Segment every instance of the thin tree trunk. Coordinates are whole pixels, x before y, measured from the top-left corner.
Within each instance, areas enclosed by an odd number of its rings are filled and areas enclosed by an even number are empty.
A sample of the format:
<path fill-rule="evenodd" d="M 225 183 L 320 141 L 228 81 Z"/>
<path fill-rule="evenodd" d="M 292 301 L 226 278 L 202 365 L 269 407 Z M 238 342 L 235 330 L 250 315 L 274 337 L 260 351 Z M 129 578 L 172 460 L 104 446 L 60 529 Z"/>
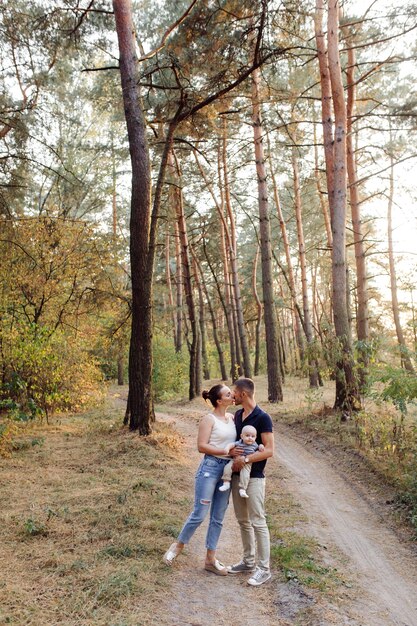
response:
<path fill-rule="evenodd" d="M 275 204 L 278 216 L 287 266 L 288 280 L 288 285 L 293 306 L 295 313 L 294 318 L 296 342 L 298 347 L 300 361 L 304 361 L 304 344 L 302 331 L 303 321 L 300 317 L 300 312 L 297 303 L 297 296 L 296 285 L 291 255 L 289 242 L 286 225 L 283 215 L 275 175 L 273 171 L 271 151 L 269 137 L 267 132 L 270 172 Z"/>
<path fill-rule="evenodd" d="M 259 254 L 259 245 L 257 245 L 253 266 L 252 277 L 252 286 L 253 294 L 255 301 L 257 309 L 257 316 L 255 332 L 255 354 L 254 375 L 257 376 L 259 375 L 260 347 L 260 334 L 262 319 L 262 304 L 259 298 L 257 287 L 257 269 Z"/>
<path fill-rule="evenodd" d="M 260 80 L 260 70 L 254 70 L 252 77 L 252 116 L 254 135 L 255 156 L 258 186 L 258 199 L 260 226 L 260 234 L 262 269 L 262 281 L 267 361 L 268 387 L 268 398 L 270 402 L 277 402 L 283 400 L 278 343 L 278 337 L 275 310 L 273 284 L 272 259 L 271 230 L 264 153 L 262 141 L 262 123 L 259 88 Z"/>
<path fill-rule="evenodd" d="M 411 373 L 415 373 L 410 357 L 408 353 L 400 320 L 398 300 L 396 270 L 395 266 L 392 231 L 392 212 L 394 193 L 394 160 L 392 155 L 390 155 L 390 182 L 387 217 L 388 239 L 388 249 L 390 276 L 391 299 L 393 315 L 397 338 L 400 351 L 402 367 Z"/>
<path fill-rule="evenodd" d="M 192 249 L 193 257 L 195 260 L 199 274 L 200 278 L 200 283 L 204 291 L 212 323 L 213 338 L 217 349 L 222 380 L 227 380 L 227 374 L 224 359 L 224 354 L 218 334 L 216 317 L 211 301 L 206 283 L 203 274 L 200 264 Z"/>
<path fill-rule="evenodd" d="M 177 348 L 176 324 L 176 320 L 174 308 L 174 304 L 172 290 L 171 278 L 170 259 L 170 243 L 169 226 L 167 222 L 167 229 L 165 237 L 165 268 L 167 289 L 168 295 L 168 299 L 169 313 L 172 321 L 173 333 L 174 347 Z"/>
<path fill-rule="evenodd" d="M 182 349 L 182 327 L 183 309 L 183 283 L 182 270 L 181 251 L 181 247 L 178 224 L 176 220 L 175 225 L 175 248 L 176 270 L 176 344 L 175 348 L 177 353 L 180 353 Z"/>
<path fill-rule="evenodd" d="M 113 130 L 111 130 L 111 148 L 112 170 L 112 231 L 113 239 L 115 240 L 117 236 L 117 192 L 116 194 L 117 186 L 116 169 L 115 158 L 114 139 Z"/>
<path fill-rule="evenodd" d="M 292 149 L 292 160 L 294 187 L 294 196 L 297 232 L 299 255 L 301 274 L 303 309 L 304 326 L 308 347 L 308 353 L 307 357 L 309 368 L 309 381 L 310 387 L 318 387 L 318 376 L 315 364 L 314 354 L 312 354 L 314 343 L 314 339 L 311 322 L 308 293 L 307 274 L 304 235 L 303 228 L 300 184 L 298 164 L 295 144 Z"/>
<path fill-rule="evenodd" d="M 364 235 L 362 229 L 359 195 L 353 138 L 353 119 L 356 97 L 355 74 L 355 51 L 351 41 L 349 42 L 348 53 L 347 84 L 347 165 L 353 233 L 356 267 L 357 312 L 356 325 L 358 342 L 359 364 L 359 382 L 361 390 L 365 389 L 369 360 L 367 344 L 369 340 L 368 313 L 368 296 L 366 262 L 364 240 Z"/>
<path fill-rule="evenodd" d="M 333 190 L 333 179 L 334 175 L 333 168 L 333 162 L 334 158 L 333 151 L 333 133 L 332 110 L 332 92 L 328 57 L 326 47 L 325 34 L 323 30 L 324 0 L 316 0 L 316 8 L 314 20 L 316 44 L 318 56 L 320 76 L 321 93 L 323 137 L 325 158 L 328 198 L 330 213 L 330 218 L 331 222 L 333 210 L 332 204 Z M 331 234 L 330 239 L 334 239 Z"/>
<path fill-rule="evenodd" d="M 234 322 L 233 318 L 232 299 L 229 278 L 228 259 L 225 235 L 225 228 L 221 222 L 220 234 L 221 238 L 221 249 L 223 261 L 223 270 L 225 294 L 226 316 L 229 336 L 231 360 L 231 375 L 232 381 L 236 380 L 239 374 L 238 375 L 240 364 L 237 358 L 236 349 L 236 336 Z"/>
<path fill-rule="evenodd" d="M 224 116 L 223 123 L 222 148 L 222 155 L 223 175 L 225 204 L 230 226 L 230 242 L 229 251 L 231 274 L 233 290 L 234 316 L 236 320 L 240 345 L 243 359 L 243 372 L 246 377 L 251 377 L 251 368 L 248 344 L 244 321 L 237 264 L 237 246 L 235 220 L 231 204 L 230 193 L 230 186 L 228 174 L 227 157 L 227 120 Z"/>
<path fill-rule="evenodd" d="M 199 303 L 199 324 L 201 344 L 201 350 L 202 368 L 204 380 L 210 380 L 210 372 L 207 352 L 206 331 L 205 311 L 203 293 L 203 289 L 201 283 L 203 276 L 199 271 L 196 256 L 194 250 L 190 246 L 191 253 L 193 258 L 195 283 L 198 291 Z"/>
<path fill-rule="evenodd" d="M 316 124 L 314 119 L 313 125 L 314 133 L 314 144 L 315 166 L 314 170 L 316 185 L 317 189 L 324 222 L 325 226 L 327 241 L 327 245 L 330 251 L 332 247 L 332 241 L 331 222 L 328 207 L 328 202 L 327 205 L 324 196 L 324 192 L 322 188 L 322 183 L 320 175 L 318 154 L 317 135 Z"/>
<path fill-rule="evenodd" d="M 332 220 L 333 245 L 332 254 L 332 276 L 334 321 L 336 336 L 339 340 L 340 352 L 339 358 L 336 364 L 336 389 L 335 408 L 342 409 L 344 416 L 361 407 L 360 397 L 354 371 L 354 362 L 348 313 L 346 267 L 346 197 L 347 193 L 346 182 L 346 110 L 339 54 L 338 30 L 339 26 L 338 20 L 339 4 L 338 0 L 329 0 L 328 9 L 328 50 L 329 68 L 335 119 L 335 132 L 333 174 L 333 188 L 329 192 Z"/>
<path fill-rule="evenodd" d="M 189 373 L 189 399 L 191 400 L 197 396 L 200 392 L 199 381 L 199 341 L 197 323 L 196 310 L 193 293 L 189 252 L 189 247 L 187 231 L 180 180 L 181 173 L 174 152 L 169 155 L 169 164 L 178 182 L 175 188 L 175 208 L 177 219 L 179 236 L 181 247 L 181 253 L 182 271 L 184 290 L 190 326 L 191 337 L 188 341 L 189 354 L 190 358 Z"/>

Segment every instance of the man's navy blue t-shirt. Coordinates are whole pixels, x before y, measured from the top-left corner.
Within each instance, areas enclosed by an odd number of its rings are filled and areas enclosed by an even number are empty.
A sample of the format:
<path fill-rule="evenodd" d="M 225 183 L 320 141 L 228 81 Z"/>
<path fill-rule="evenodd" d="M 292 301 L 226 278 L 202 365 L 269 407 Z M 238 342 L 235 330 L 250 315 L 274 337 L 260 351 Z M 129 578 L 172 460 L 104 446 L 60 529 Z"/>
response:
<path fill-rule="evenodd" d="M 255 407 L 248 417 L 242 421 L 243 408 L 235 412 L 235 423 L 237 434 L 237 439 L 240 439 L 242 428 L 248 425 L 255 427 L 257 431 L 257 436 L 256 441 L 258 445 L 262 444 L 262 439 L 261 434 L 265 432 L 273 432 L 273 425 L 271 417 L 257 405 Z M 267 460 L 265 459 L 261 461 L 253 463 L 250 476 L 258 478 L 264 478 L 264 470 Z"/>

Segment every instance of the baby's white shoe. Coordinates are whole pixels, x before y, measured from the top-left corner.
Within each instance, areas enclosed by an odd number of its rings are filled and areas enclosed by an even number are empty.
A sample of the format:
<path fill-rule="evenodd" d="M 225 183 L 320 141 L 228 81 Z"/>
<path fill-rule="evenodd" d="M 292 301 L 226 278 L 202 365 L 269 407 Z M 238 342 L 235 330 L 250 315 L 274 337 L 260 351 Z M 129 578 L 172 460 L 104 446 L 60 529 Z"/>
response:
<path fill-rule="evenodd" d="M 230 489 L 230 482 L 224 482 L 222 486 L 219 487 L 219 491 L 223 491 L 222 492 L 226 491 Z"/>
<path fill-rule="evenodd" d="M 249 498 L 249 497 L 245 489 L 241 488 L 239 490 L 239 495 L 243 498 Z"/>

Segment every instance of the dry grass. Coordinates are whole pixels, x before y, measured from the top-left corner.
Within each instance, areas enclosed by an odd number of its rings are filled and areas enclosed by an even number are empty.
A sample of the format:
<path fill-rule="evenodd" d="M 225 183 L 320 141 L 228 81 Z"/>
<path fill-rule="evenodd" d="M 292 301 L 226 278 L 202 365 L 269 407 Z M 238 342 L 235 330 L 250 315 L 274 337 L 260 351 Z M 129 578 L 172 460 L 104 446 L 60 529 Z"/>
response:
<path fill-rule="evenodd" d="M 0 591 L 0 623 L 24 626 L 148 626 L 156 624 L 161 597 L 171 584 L 167 570 L 161 563 L 161 555 L 178 533 L 191 505 L 194 468 L 182 452 L 182 440 L 171 425 L 157 423 L 151 436 L 143 440 L 121 428 L 125 399 L 113 390 L 113 404 L 81 416 L 65 417 L 50 424 L 34 427 L 21 438 L 11 458 L 0 459 L 0 494 L 2 505 L 0 521 Z M 274 563 L 289 580 L 294 574 L 305 584 L 328 592 L 335 581 L 333 573 L 324 566 L 319 549 L 307 537 L 300 509 L 282 489 L 281 478 L 271 466 L 268 501 Z M 333 386 L 330 382 L 321 390 L 312 394 L 304 382 L 293 378 L 286 383 L 284 404 L 268 405 L 265 377 L 256 379 L 258 401 L 277 419 L 288 421 L 306 420 L 312 428 L 329 428 L 325 407 L 333 401 Z M 173 420 L 181 414 L 196 422 L 207 407 L 200 398 L 192 402 L 177 402 L 157 407 Z"/>
<path fill-rule="evenodd" d="M 63 625 L 126 626 L 151 623 L 150 617 L 156 609 L 161 591 L 168 583 L 166 568 L 161 563 L 160 556 L 178 532 L 190 504 L 184 493 L 190 494 L 188 460 L 181 457 L 181 440 L 169 427 L 157 424 L 152 436 L 144 440 L 119 428 L 121 414 L 110 409 L 84 418 L 67 418 L 60 423 L 31 432 L 11 459 L 0 459 L 0 474 L 2 510 L 0 532 L 2 548 L 0 557 L 1 587 L 0 623 L 26 625 Z M 37 445 L 30 444 L 34 438 L 39 440 Z"/>

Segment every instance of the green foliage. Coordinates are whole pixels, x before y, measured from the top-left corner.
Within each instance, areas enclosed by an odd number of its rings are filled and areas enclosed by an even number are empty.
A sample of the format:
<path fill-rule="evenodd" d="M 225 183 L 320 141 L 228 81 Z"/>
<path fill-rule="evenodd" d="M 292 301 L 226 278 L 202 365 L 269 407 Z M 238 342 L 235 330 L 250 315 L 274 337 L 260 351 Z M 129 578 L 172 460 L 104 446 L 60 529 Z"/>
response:
<path fill-rule="evenodd" d="M 28 517 L 24 522 L 24 533 L 29 536 L 46 536 L 48 533 L 46 526 L 41 522 L 32 517 Z"/>
<path fill-rule="evenodd" d="M 413 374 L 404 369 L 391 366 L 385 366 L 387 367 L 375 369 L 372 373 L 371 382 L 382 384 L 382 390 L 378 387 L 372 389 L 371 394 L 374 398 L 390 402 L 404 415 L 407 411 L 407 404 L 415 403 L 417 396 L 417 377 Z"/>
<path fill-rule="evenodd" d="M 184 352 L 176 353 L 172 340 L 162 336 L 155 336 L 153 344 L 153 378 L 154 392 L 156 401 L 164 401 L 183 396 L 186 392 L 188 381 L 188 357 L 184 358 Z"/>
<path fill-rule="evenodd" d="M 9 349 L 4 359 L 9 365 L 7 379 L 0 388 L 3 408 L 8 411 L 8 416 L 15 421 L 25 422 L 38 417 L 47 416 L 51 412 L 69 410 L 78 410 L 97 401 L 100 395 L 101 374 L 87 352 L 78 344 L 70 340 L 62 331 L 55 331 L 52 335 L 48 328 L 32 324 L 24 325 L 15 326 L 3 345 Z"/>
<path fill-rule="evenodd" d="M 271 556 L 276 567 L 280 568 L 283 572 L 286 580 L 298 581 L 307 586 L 324 589 L 331 575 L 329 568 L 319 565 L 314 554 L 314 546 L 305 538 L 292 533 L 287 533 L 285 542 L 283 541 L 271 546 Z"/>

